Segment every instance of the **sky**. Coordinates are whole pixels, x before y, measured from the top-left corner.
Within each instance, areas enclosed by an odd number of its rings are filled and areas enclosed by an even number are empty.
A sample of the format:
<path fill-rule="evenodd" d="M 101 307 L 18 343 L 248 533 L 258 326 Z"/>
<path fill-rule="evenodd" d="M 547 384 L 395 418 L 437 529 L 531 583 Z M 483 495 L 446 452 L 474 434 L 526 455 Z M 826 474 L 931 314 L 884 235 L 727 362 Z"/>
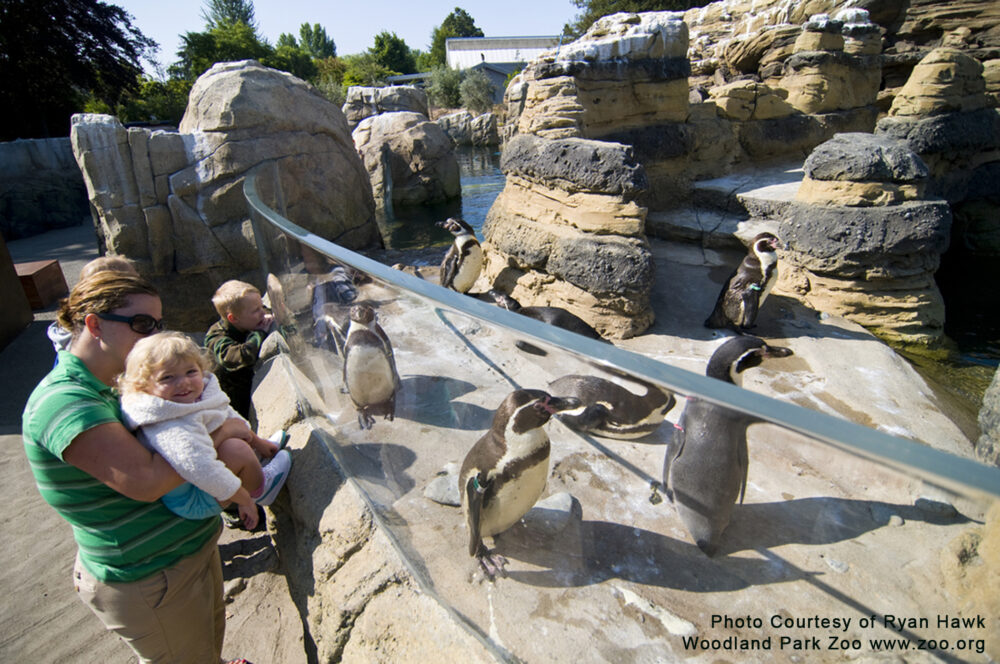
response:
<path fill-rule="evenodd" d="M 428 51 L 432 32 L 456 7 L 464 8 L 487 37 L 560 35 L 564 25 L 582 11 L 568 0 L 362 0 L 255 0 L 254 8 L 259 31 L 273 46 L 281 33 L 290 33 L 298 38 L 301 23 L 319 23 L 334 41 L 339 55 L 360 53 L 373 46 L 375 35 L 383 31 L 393 32 L 412 48 Z M 133 25 L 160 45 L 159 62 L 165 67 L 175 61 L 182 33 L 203 31 L 206 25 L 202 15 L 206 3 L 202 0 L 106 0 L 123 8 L 133 16 Z"/>

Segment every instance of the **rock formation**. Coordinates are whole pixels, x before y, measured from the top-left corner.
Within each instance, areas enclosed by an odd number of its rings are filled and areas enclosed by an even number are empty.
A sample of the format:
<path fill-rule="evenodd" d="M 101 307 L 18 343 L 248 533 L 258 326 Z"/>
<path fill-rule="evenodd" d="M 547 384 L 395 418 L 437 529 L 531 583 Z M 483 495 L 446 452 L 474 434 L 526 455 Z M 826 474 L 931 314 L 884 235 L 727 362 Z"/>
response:
<path fill-rule="evenodd" d="M 995 372 L 992 381 L 984 394 L 982 406 L 979 412 L 978 419 L 981 434 L 976 446 L 976 454 L 979 459 L 989 464 L 1000 466 L 1000 372 Z"/>
<path fill-rule="evenodd" d="M 948 246 L 951 223 L 950 209 L 945 201 L 924 200 L 921 193 L 928 173 L 922 161 L 899 141 L 862 133 L 840 134 L 816 148 L 804 164 L 805 176 L 794 201 L 784 212 L 777 233 L 790 246 L 783 258 L 790 268 L 782 271 L 782 289 L 793 293 L 818 310 L 841 315 L 873 330 L 882 338 L 917 345 L 935 345 L 943 336 L 944 304 L 933 277 Z"/>
<path fill-rule="evenodd" d="M 74 159 L 69 139 L 65 138 L 17 140 L 0 144 L 0 230 L 6 240 L 10 241 L 55 229 L 78 225 L 90 215 L 85 187 Z"/>
<path fill-rule="evenodd" d="M 348 90 L 342 110 L 352 130 L 365 118 L 383 113 L 406 111 L 419 113 L 429 117 L 427 95 L 422 89 L 412 86 L 397 86 L 377 87 L 351 86 Z"/>
<path fill-rule="evenodd" d="M 75 115 L 71 135 L 75 157 L 82 171 L 99 230 L 109 253 L 127 256 L 162 290 L 166 318 L 173 329 L 201 330 L 217 316 L 209 303 L 211 295 L 222 281 L 238 277 L 263 287 L 259 273 L 259 261 L 243 190 L 244 178 L 257 164 L 277 162 L 289 217 L 319 235 L 349 247 L 361 248 L 380 245 L 368 179 L 354 148 L 343 114 L 305 83 L 289 74 L 266 68 L 253 61 L 218 63 L 198 79 L 191 91 L 189 104 L 178 132 L 125 128 L 112 116 Z"/>
<path fill-rule="evenodd" d="M 497 119 L 493 113 L 485 113 L 474 117 L 469 111 L 463 110 L 440 117 L 436 121 L 457 146 L 493 146 L 499 144 L 499 139 Z"/>
<path fill-rule="evenodd" d="M 481 279 L 518 300 L 523 305 L 543 305 L 563 307 L 585 320 L 606 337 L 621 338 L 639 334 L 653 322 L 649 296 L 652 285 L 652 260 L 643 231 L 646 209 L 635 202 L 646 187 L 645 175 L 629 148 L 620 144 L 574 138 L 549 139 L 519 134 L 505 146 L 500 164 L 507 183 L 489 212 L 484 228 L 486 262 Z"/>
<path fill-rule="evenodd" d="M 362 158 L 370 179 L 375 199 L 380 202 L 390 199 L 393 205 L 414 205 L 445 202 L 461 195 L 460 175 L 451 140 L 440 126 L 419 113 L 399 111 L 370 116 L 362 120 L 352 134 L 355 145 Z"/>

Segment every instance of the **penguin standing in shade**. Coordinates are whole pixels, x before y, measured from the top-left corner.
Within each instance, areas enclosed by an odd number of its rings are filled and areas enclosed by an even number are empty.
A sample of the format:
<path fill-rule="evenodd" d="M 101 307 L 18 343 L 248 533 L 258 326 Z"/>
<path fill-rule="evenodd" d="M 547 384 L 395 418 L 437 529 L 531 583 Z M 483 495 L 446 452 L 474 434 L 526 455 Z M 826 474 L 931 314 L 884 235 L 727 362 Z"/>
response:
<path fill-rule="evenodd" d="M 350 311 L 350 321 L 343 349 L 344 360 L 343 373 L 344 384 L 358 413 L 358 420 L 362 429 L 370 429 L 374 422 L 374 415 L 384 415 L 387 420 L 394 420 L 395 398 L 400 382 L 391 345 L 384 331 L 377 322 L 374 310 L 369 305 L 354 305 Z"/>
<path fill-rule="evenodd" d="M 442 262 L 440 270 L 440 284 L 445 287 L 463 293 L 467 293 L 479 276 L 483 263 L 483 255 L 481 247 L 475 236 L 472 228 L 464 221 L 454 218 L 450 218 L 445 221 L 436 224 L 452 233 L 455 237 L 453 244 L 448 250 Z"/>
<path fill-rule="evenodd" d="M 682 521 L 699 548 L 711 557 L 716 550 L 722 533 L 728 525 L 737 499 L 743 502 L 748 470 L 747 427 L 761 420 L 737 411 L 689 396 L 667 451 L 663 473 L 664 486 Z M 791 356 L 791 349 L 768 345 L 758 337 L 744 335 L 730 338 L 713 353 L 706 371 L 707 376 L 735 384 L 734 376 L 749 367 L 756 366 L 765 358 Z"/>
<path fill-rule="evenodd" d="M 777 265 L 778 261 L 777 250 L 781 241 L 771 233 L 760 233 L 754 239 L 746 256 L 736 270 L 731 274 L 720 293 L 712 313 L 704 323 L 707 328 L 731 328 L 741 333 L 754 326 L 759 310 L 776 282 L 778 273 Z"/>
<path fill-rule="evenodd" d="M 641 438 L 655 431 L 663 422 L 666 415 L 676 403 L 673 394 L 651 383 L 629 376 L 628 380 L 642 388 L 643 394 L 638 394 L 612 381 L 595 376 L 566 375 L 548 384 L 550 391 L 578 398 L 581 402 L 581 407 L 561 412 L 557 418 L 572 429 L 614 439 L 629 440 Z"/>
<path fill-rule="evenodd" d="M 491 552 L 483 543 L 483 537 L 493 536 L 510 528 L 528 512 L 542 494 L 547 481 L 550 449 L 549 438 L 543 427 L 554 413 L 579 406 L 579 401 L 572 398 L 553 397 L 541 390 L 519 389 L 509 394 L 496 411 L 490 429 L 470 450 L 464 460 L 459 475 L 459 484 L 462 506 L 469 532 L 469 554 L 477 558 L 486 575 L 492 580 L 498 574 L 504 575 L 505 558 Z"/>

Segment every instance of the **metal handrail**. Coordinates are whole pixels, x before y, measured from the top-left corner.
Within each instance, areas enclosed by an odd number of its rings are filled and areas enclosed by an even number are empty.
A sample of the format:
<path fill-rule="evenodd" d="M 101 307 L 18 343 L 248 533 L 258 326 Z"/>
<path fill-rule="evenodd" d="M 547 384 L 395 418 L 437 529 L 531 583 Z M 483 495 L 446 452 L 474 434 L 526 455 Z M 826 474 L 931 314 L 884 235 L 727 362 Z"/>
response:
<path fill-rule="evenodd" d="M 890 435 L 862 425 L 746 390 L 736 386 L 657 361 L 649 357 L 581 336 L 480 301 L 392 268 L 327 240 L 297 225 L 263 203 L 258 193 L 257 180 L 265 168 L 276 168 L 267 162 L 250 172 L 244 182 L 244 194 L 252 210 L 283 233 L 340 263 L 366 273 L 403 291 L 414 293 L 444 307 L 516 334 L 528 340 L 548 344 L 590 359 L 610 368 L 648 380 L 685 395 L 693 396 L 736 410 L 854 454 L 865 457 L 958 494 L 970 497 L 1000 497 L 1000 469 L 942 451 L 921 443 Z"/>

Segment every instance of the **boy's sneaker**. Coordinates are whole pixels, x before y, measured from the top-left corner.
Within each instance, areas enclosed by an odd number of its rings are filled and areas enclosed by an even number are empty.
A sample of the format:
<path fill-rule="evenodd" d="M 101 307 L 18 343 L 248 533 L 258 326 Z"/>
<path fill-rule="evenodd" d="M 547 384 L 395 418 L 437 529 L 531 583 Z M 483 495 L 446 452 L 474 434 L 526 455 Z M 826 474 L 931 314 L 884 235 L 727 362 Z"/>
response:
<path fill-rule="evenodd" d="M 291 465 L 291 454 L 286 450 L 280 450 L 263 468 L 264 479 L 259 496 L 252 496 L 257 504 L 266 506 L 271 504 L 287 479 Z"/>

